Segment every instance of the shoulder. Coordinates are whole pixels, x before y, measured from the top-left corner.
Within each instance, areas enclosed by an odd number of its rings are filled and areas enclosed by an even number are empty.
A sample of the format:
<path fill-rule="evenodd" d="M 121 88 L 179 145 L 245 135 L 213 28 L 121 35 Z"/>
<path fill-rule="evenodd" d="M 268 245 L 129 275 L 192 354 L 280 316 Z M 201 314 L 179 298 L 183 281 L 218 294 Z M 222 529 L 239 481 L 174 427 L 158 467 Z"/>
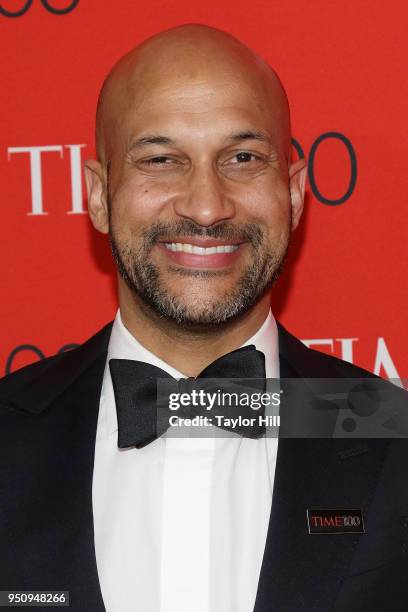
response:
<path fill-rule="evenodd" d="M 335 356 L 324 353 L 308 347 L 299 339 L 285 329 L 281 323 L 277 322 L 279 335 L 279 347 L 280 357 L 285 359 L 298 373 L 305 377 L 316 378 L 335 378 L 339 377 L 350 378 L 379 378 L 374 374 L 365 369 L 345 361 Z"/>
<path fill-rule="evenodd" d="M 323 401 L 324 403 L 311 404 L 313 408 L 318 405 L 320 409 L 325 406 L 331 408 L 333 419 L 337 414 L 333 408 L 347 410 L 347 420 L 352 422 L 353 429 L 348 430 L 355 436 L 354 426 L 362 437 L 407 437 L 408 431 L 407 409 L 408 405 L 408 393 L 404 388 L 359 367 L 333 356 L 309 348 L 279 324 L 279 334 L 281 375 L 281 379 L 301 379 L 306 386 L 299 387 L 306 392 L 312 391 L 312 397 Z M 341 429 L 342 438 L 346 430 Z M 373 419 L 361 419 L 369 416 Z M 307 398 L 307 392 L 302 398 Z"/>
<path fill-rule="evenodd" d="M 23 367 L 1 378 L 0 379 L 0 403 L 3 403 L 17 391 L 23 387 L 28 385 L 36 379 L 45 375 L 49 368 L 65 360 L 68 352 L 41 359 L 41 360 Z"/>
<path fill-rule="evenodd" d="M 0 405 L 4 405 L 17 394 L 24 393 L 27 397 L 32 389 L 42 388 L 48 392 L 53 385 L 56 389 L 70 383 L 80 373 L 101 355 L 106 353 L 113 321 L 111 321 L 77 348 L 49 357 L 23 367 L 12 373 L 0 378 Z"/>

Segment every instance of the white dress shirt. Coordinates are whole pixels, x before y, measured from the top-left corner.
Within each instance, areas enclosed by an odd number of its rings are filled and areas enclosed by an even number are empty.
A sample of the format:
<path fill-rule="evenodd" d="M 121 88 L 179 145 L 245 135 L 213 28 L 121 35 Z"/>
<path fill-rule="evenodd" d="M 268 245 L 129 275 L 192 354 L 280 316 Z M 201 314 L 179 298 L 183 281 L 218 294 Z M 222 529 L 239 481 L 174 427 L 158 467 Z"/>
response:
<path fill-rule="evenodd" d="M 177 379 L 185 376 L 144 348 L 125 327 L 118 309 L 111 333 L 101 395 L 97 432 L 93 480 L 93 506 L 97 568 L 106 612 L 253 612 L 270 515 L 278 440 L 275 436 L 256 439 L 237 437 L 223 437 L 217 427 L 218 437 L 171 437 L 169 432 L 141 449 L 118 449 L 116 408 L 108 361 L 112 358 L 141 360 L 161 368 Z M 245 344 L 254 344 L 265 356 L 267 378 L 279 378 L 278 339 L 276 323 L 271 311 L 260 329 Z"/>

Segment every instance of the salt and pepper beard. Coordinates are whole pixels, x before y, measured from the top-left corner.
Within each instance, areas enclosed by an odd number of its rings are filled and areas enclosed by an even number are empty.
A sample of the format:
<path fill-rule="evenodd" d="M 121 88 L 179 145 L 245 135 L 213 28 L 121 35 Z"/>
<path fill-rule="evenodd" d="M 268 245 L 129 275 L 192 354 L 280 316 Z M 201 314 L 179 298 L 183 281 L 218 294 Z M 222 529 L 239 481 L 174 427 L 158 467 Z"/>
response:
<path fill-rule="evenodd" d="M 206 229 L 187 219 L 172 223 L 154 223 L 142 235 L 139 243 L 135 245 L 128 240 L 123 242 L 118 240 L 112 223 L 111 203 L 108 197 L 109 225 L 109 240 L 113 256 L 121 276 L 133 293 L 137 296 L 158 315 L 180 326 L 202 328 L 222 325 L 237 319 L 250 310 L 273 285 L 282 271 L 290 243 L 291 213 L 286 226 L 280 245 L 270 245 L 265 242 L 264 232 L 260 226 L 254 223 L 234 225 L 223 222 Z M 253 263 L 248 266 L 230 293 L 223 292 L 219 299 L 213 298 L 205 301 L 205 292 L 193 306 L 185 302 L 182 296 L 173 296 L 164 282 L 159 267 L 150 260 L 151 251 L 158 241 L 164 242 L 174 236 L 185 237 L 192 237 L 196 236 L 216 239 L 222 242 L 237 241 L 248 242 L 252 252 Z M 173 266 L 173 274 L 193 278 L 207 279 L 228 274 L 226 270 L 211 270 L 191 269 Z"/>

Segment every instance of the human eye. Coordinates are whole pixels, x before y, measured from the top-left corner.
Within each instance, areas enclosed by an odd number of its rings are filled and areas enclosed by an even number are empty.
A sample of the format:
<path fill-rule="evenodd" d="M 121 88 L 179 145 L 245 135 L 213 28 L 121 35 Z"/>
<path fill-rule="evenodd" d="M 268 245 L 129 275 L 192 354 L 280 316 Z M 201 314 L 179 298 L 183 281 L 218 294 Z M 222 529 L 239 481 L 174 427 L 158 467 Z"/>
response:
<path fill-rule="evenodd" d="M 257 152 L 245 150 L 236 150 L 229 153 L 224 159 L 221 164 L 225 172 L 241 173 L 244 172 L 257 172 L 263 169 L 267 163 L 265 156 Z"/>
<path fill-rule="evenodd" d="M 269 159 L 268 155 L 257 150 L 252 150 L 237 149 L 226 152 L 220 160 L 220 171 L 226 176 L 238 179 L 247 179 L 256 177 L 261 173 L 265 172 L 268 168 L 269 163 Z"/>
<path fill-rule="evenodd" d="M 234 154 L 234 156 L 230 159 L 230 163 L 237 164 L 246 164 L 252 162 L 256 162 L 261 160 L 260 156 L 257 155 L 253 153 L 246 151 L 241 151 L 239 152 Z"/>
<path fill-rule="evenodd" d="M 163 155 L 159 156 L 157 156 L 145 159 L 140 162 L 143 165 L 150 167 L 156 166 L 157 167 L 169 165 L 175 162 L 175 160 L 167 156 Z"/>

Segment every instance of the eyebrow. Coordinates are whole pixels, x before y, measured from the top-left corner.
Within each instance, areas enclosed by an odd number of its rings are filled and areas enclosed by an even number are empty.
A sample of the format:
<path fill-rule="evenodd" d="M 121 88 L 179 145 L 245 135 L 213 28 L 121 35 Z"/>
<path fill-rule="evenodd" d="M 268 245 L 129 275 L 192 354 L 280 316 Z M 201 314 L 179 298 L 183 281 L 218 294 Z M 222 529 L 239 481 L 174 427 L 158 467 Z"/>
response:
<path fill-rule="evenodd" d="M 132 142 L 130 148 L 131 149 L 151 144 L 155 144 L 174 145 L 175 141 L 168 137 L 160 135 L 148 135 L 143 137 Z"/>
<path fill-rule="evenodd" d="M 271 143 L 271 139 L 265 132 L 261 131 L 246 130 L 244 131 L 238 132 L 229 136 L 227 140 L 234 142 L 240 142 L 246 140 L 257 140 L 263 142 Z"/>
<path fill-rule="evenodd" d="M 175 146 L 178 142 L 164 135 L 153 134 L 142 137 L 132 142 L 129 148 L 130 150 L 153 144 L 160 145 L 168 145 Z M 271 138 L 263 131 L 246 130 L 238 132 L 229 135 L 226 140 L 233 143 L 236 143 L 247 140 L 255 140 L 271 144 Z"/>

